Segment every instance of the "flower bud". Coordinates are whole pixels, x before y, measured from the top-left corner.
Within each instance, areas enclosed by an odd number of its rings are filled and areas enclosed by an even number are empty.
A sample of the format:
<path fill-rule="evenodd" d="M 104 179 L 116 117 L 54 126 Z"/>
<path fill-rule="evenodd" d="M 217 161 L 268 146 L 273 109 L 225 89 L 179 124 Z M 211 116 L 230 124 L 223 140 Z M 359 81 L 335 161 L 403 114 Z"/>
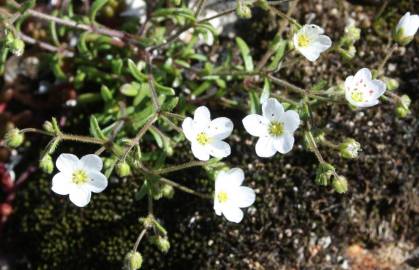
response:
<path fill-rule="evenodd" d="M 340 55 L 346 60 L 352 60 L 356 55 L 356 51 L 357 53 L 355 46 L 351 45 L 347 50 L 341 48 L 339 51 Z"/>
<path fill-rule="evenodd" d="M 392 78 L 386 77 L 384 77 L 383 80 L 385 82 L 387 90 L 392 91 L 397 90 L 395 89 L 399 88 L 399 84 L 398 80 Z"/>
<path fill-rule="evenodd" d="M 54 168 L 54 164 L 52 158 L 49 154 L 46 154 L 40 161 L 40 165 L 39 165 L 42 170 L 43 171 L 48 174 L 51 174 L 53 172 Z"/>
<path fill-rule="evenodd" d="M 129 165 L 126 161 L 120 161 L 116 166 L 116 172 L 119 177 L 125 177 L 130 175 L 131 173 L 131 169 Z"/>
<path fill-rule="evenodd" d="M 132 251 L 128 253 L 125 258 L 125 264 L 127 269 L 130 270 L 137 270 L 141 268 L 143 260 L 142 255 L 138 252 L 134 252 Z"/>
<path fill-rule="evenodd" d="M 331 177 L 335 169 L 332 164 L 326 163 L 320 163 L 316 171 L 316 175 L 315 182 L 317 185 L 326 186 L 329 184 L 330 177 Z"/>
<path fill-rule="evenodd" d="M 173 198 L 174 194 L 174 188 L 170 185 L 164 184 L 166 185 L 163 185 L 161 189 L 163 197 L 170 199 Z"/>
<path fill-rule="evenodd" d="M 354 22 L 351 23 L 345 27 L 346 39 L 352 44 L 359 40 L 361 36 L 361 29 L 357 27 L 356 27 Z"/>
<path fill-rule="evenodd" d="M 156 246 L 161 252 L 166 253 L 167 253 L 170 248 L 170 243 L 167 238 L 168 237 L 163 237 L 159 235 L 160 236 L 156 236 L 152 238 L 151 239 L 152 243 L 156 245 Z"/>
<path fill-rule="evenodd" d="M 394 37 L 395 41 L 399 43 L 401 45 L 406 45 L 412 41 L 419 27 L 419 15 L 414 14 L 410 14 L 410 12 L 406 12 L 402 18 L 399 21 L 395 29 L 394 33 Z"/>
<path fill-rule="evenodd" d="M 341 193 L 339 194 L 346 193 L 348 189 L 348 184 L 346 178 L 342 176 L 340 176 L 338 177 L 333 179 L 332 185 L 336 192 Z"/>
<path fill-rule="evenodd" d="M 13 128 L 6 133 L 5 137 L 5 141 L 8 147 L 9 146 L 11 148 L 16 148 L 18 147 L 23 143 L 24 139 L 24 134 L 19 131 L 19 129 L 15 128 Z"/>
<path fill-rule="evenodd" d="M 269 10 L 270 7 L 268 2 L 266 1 L 268 0 L 258 0 L 255 2 L 255 6 L 259 7 L 264 10 Z"/>
<path fill-rule="evenodd" d="M 411 102 L 411 101 L 410 97 L 406 95 L 402 95 L 398 101 L 397 105 L 396 106 L 396 113 L 397 117 L 402 118 L 403 118 L 407 117 L 410 113 L 410 109 L 409 109 Z"/>
<path fill-rule="evenodd" d="M 13 41 L 9 46 L 9 48 L 13 54 L 17 56 L 21 56 L 23 54 L 25 47 L 25 42 L 24 44 L 23 40 L 17 38 L 13 40 Z"/>
<path fill-rule="evenodd" d="M 405 108 L 405 107 L 398 105 L 395 110 L 396 116 L 400 118 L 406 118 L 411 112 L 410 110 Z"/>
<path fill-rule="evenodd" d="M 49 121 L 45 121 L 43 125 L 43 129 L 46 131 L 51 133 L 55 133 L 55 130 L 53 124 Z"/>
<path fill-rule="evenodd" d="M 249 6 L 242 1 L 243 0 L 238 0 L 237 2 L 236 11 L 237 15 L 241 18 L 246 19 L 248 19 L 252 17 L 252 12 Z"/>
<path fill-rule="evenodd" d="M 341 157 L 349 159 L 353 159 L 358 157 L 358 153 L 361 149 L 361 145 L 358 142 L 351 138 L 347 138 L 349 139 L 345 139 L 339 146 L 339 153 Z"/>

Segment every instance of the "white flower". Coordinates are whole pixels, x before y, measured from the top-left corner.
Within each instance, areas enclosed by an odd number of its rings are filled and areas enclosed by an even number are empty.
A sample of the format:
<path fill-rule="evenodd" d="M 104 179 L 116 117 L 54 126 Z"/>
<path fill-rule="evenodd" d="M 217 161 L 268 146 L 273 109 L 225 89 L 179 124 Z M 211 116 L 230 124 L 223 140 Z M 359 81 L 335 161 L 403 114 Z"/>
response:
<path fill-rule="evenodd" d="M 234 168 L 226 172 L 222 171 L 217 175 L 215 185 L 214 205 L 214 209 L 217 215 L 223 214 L 227 220 L 232 222 L 239 223 L 243 218 L 243 212 L 240 208 L 250 207 L 255 201 L 255 194 L 254 190 L 248 187 L 241 186 L 244 179 L 244 173 L 242 169 L 238 168 Z"/>
<path fill-rule="evenodd" d="M 146 2 L 143 0 L 125 0 L 126 7 L 125 11 L 121 13 L 122 16 L 133 17 L 137 17 L 140 19 L 140 23 L 144 23 L 146 19 Z"/>
<path fill-rule="evenodd" d="M 383 95 L 386 90 L 386 84 L 379 80 L 372 80 L 372 76 L 370 70 L 366 68 L 363 68 L 356 73 L 355 76 L 350 76 L 346 78 L 345 83 L 345 96 L 349 103 L 357 107 L 370 107 L 379 103 L 378 98 Z"/>
<path fill-rule="evenodd" d="M 231 153 L 230 145 L 223 141 L 222 140 L 228 137 L 232 132 L 233 128 L 233 124 L 231 120 L 225 117 L 217 118 L 211 121 L 210 113 L 207 107 L 201 106 L 194 111 L 194 119 L 188 117 L 183 121 L 182 126 L 183 131 L 186 137 L 192 143 L 192 152 L 197 159 L 205 161 L 209 160 L 210 156 L 221 158 L 228 157 Z"/>
<path fill-rule="evenodd" d="M 60 172 L 55 175 L 52 180 L 52 191 L 61 195 L 69 195 L 70 200 L 78 207 L 84 207 L 90 202 L 91 196 L 91 192 L 98 193 L 102 192 L 107 186 L 108 182 L 106 177 L 101 172 L 103 165 L 101 158 L 97 155 L 91 154 L 83 156 L 80 160 L 74 154 L 61 154 L 56 161 L 56 166 Z"/>
<path fill-rule="evenodd" d="M 419 15 L 411 15 L 408 11 L 399 21 L 395 31 L 396 35 L 396 40 L 400 43 L 404 45 L 410 42 L 413 38 L 413 37 L 416 33 L 419 27 Z"/>
<path fill-rule="evenodd" d="M 253 136 L 259 137 L 259 138 L 256 144 L 256 154 L 260 157 L 272 157 L 277 151 L 283 154 L 287 153 L 292 149 L 294 142 L 293 134 L 300 124 L 300 119 L 298 113 L 293 110 L 289 110 L 285 112 L 283 107 L 275 98 L 268 98 L 262 105 L 263 116 L 255 114 L 249 115 L 244 118 L 242 122 L 247 132 Z"/>
<path fill-rule="evenodd" d="M 321 53 L 331 47 L 332 43 L 331 39 L 327 36 L 323 35 L 324 31 L 321 27 L 313 24 L 305 24 L 293 37 L 293 42 L 296 49 L 310 61 L 314 61 L 318 59 Z"/>

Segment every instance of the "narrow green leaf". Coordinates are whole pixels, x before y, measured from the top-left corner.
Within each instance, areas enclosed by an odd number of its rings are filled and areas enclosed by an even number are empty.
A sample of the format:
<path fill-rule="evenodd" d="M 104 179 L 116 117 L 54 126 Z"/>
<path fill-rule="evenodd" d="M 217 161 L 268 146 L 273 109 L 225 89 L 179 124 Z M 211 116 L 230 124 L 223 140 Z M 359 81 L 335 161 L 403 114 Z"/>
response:
<path fill-rule="evenodd" d="M 130 73 L 137 81 L 142 82 L 146 81 L 148 80 L 147 75 L 143 74 L 141 71 L 134 62 L 130 59 L 128 61 L 128 68 L 130 72 Z"/>
<path fill-rule="evenodd" d="M 244 40 L 239 37 L 236 37 L 236 42 L 238 46 L 244 62 L 245 66 L 245 70 L 250 72 L 254 70 L 254 67 L 253 60 L 250 54 L 250 50 Z"/>
<path fill-rule="evenodd" d="M 103 133 L 99 126 L 98 122 L 95 116 L 93 115 L 91 115 L 90 120 L 90 129 L 89 127 L 90 134 L 96 138 L 103 139 L 101 140 L 106 140 L 107 138 Z"/>
<path fill-rule="evenodd" d="M 91 22 L 95 22 L 95 19 L 99 10 L 109 1 L 107 0 L 95 0 L 92 5 L 89 13 L 89 17 Z"/>

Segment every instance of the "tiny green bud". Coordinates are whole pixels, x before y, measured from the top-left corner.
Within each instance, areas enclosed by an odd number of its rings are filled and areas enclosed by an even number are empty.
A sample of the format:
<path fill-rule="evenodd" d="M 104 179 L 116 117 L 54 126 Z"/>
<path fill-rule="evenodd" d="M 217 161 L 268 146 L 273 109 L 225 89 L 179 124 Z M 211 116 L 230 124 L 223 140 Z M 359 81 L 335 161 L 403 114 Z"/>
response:
<path fill-rule="evenodd" d="M 336 192 L 341 193 L 339 194 L 346 193 L 348 189 L 348 184 L 346 178 L 342 176 L 340 176 L 338 177 L 333 179 L 332 185 Z"/>
<path fill-rule="evenodd" d="M 395 110 L 396 116 L 400 118 L 405 118 L 411 113 L 409 109 L 407 109 L 404 107 L 400 105 L 398 105 Z"/>
<path fill-rule="evenodd" d="M 170 243 L 167 238 L 168 237 L 163 237 L 159 235 L 152 238 L 151 240 L 161 252 L 166 253 L 169 251 L 170 247 Z"/>
<path fill-rule="evenodd" d="M 171 1 L 174 5 L 178 6 L 183 2 L 180 0 L 171 0 Z"/>
<path fill-rule="evenodd" d="M 347 50 L 341 48 L 339 51 L 339 52 L 344 59 L 347 60 L 352 60 L 356 55 L 356 51 L 357 53 L 355 46 L 351 45 Z"/>
<path fill-rule="evenodd" d="M 54 168 L 54 164 L 52 158 L 49 154 L 44 155 L 40 161 L 40 165 L 39 165 L 42 170 L 43 171 L 48 174 L 51 174 L 53 172 Z"/>
<path fill-rule="evenodd" d="M 352 44 L 359 40 L 361 36 L 361 29 L 357 27 L 356 27 L 354 23 L 352 23 L 345 27 L 345 31 L 347 40 L 351 42 Z"/>
<path fill-rule="evenodd" d="M 163 197 L 170 199 L 173 198 L 174 194 L 174 188 L 170 185 L 164 184 L 166 185 L 163 185 L 161 189 Z"/>
<path fill-rule="evenodd" d="M 334 166 L 328 163 L 320 163 L 317 168 L 316 173 L 315 183 L 322 186 L 327 186 L 329 183 L 329 181 L 335 169 Z"/>
<path fill-rule="evenodd" d="M 259 7 L 264 10 L 269 10 L 270 7 L 268 2 L 265 0 L 257 0 L 255 3 L 256 6 Z"/>
<path fill-rule="evenodd" d="M 241 18 L 246 19 L 248 19 L 252 17 L 252 12 L 250 7 L 245 3 L 241 0 L 238 0 L 237 2 L 236 11 L 237 15 Z"/>
<path fill-rule="evenodd" d="M 137 270 L 141 268 L 143 260 L 142 255 L 138 252 L 134 252 L 132 251 L 128 253 L 125 258 L 125 264 L 127 269 L 130 270 Z"/>
<path fill-rule="evenodd" d="M 49 121 L 45 121 L 43 125 L 43 129 L 48 132 L 53 133 L 55 133 L 54 127 L 52 123 Z"/>
<path fill-rule="evenodd" d="M 395 89 L 399 88 L 399 84 L 398 80 L 392 78 L 386 77 L 384 77 L 383 80 L 385 82 L 387 90 L 392 91 L 397 90 Z"/>
<path fill-rule="evenodd" d="M 13 128 L 6 133 L 5 137 L 5 141 L 8 147 L 9 146 L 11 148 L 16 148 L 18 147 L 23 143 L 24 139 L 24 134 L 19 131 L 19 129 L 15 128 Z"/>
<path fill-rule="evenodd" d="M 411 102 L 411 101 L 410 97 L 406 95 L 402 95 L 400 98 L 400 105 L 407 109 L 409 109 Z"/>
<path fill-rule="evenodd" d="M 119 177 L 125 177 L 130 175 L 131 173 L 131 169 L 129 165 L 126 161 L 120 161 L 116 166 L 116 172 Z"/>
<path fill-rule="evenodd" d="M 10 49 L 13 54 L 17 56 L 21 56 L 23 54 L 25 47 L 25 42 L 24 44 L 23 40 L 16 38 L 9 46 Z"/>
<path fill-rule="evenodd" d="M 345 139 L 339 146 L 339 153 L 341 157 L 349 159 L 353 159 L 358 157 L 358 152 L 361 151 L 361 145 L 355 140 L 351 138 L 347 138 L 349 139 Z"/>

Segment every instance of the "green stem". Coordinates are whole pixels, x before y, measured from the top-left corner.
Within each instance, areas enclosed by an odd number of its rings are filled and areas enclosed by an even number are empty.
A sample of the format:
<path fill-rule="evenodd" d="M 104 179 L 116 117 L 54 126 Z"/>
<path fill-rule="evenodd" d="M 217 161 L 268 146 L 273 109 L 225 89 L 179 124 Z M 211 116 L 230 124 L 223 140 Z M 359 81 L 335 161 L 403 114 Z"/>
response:
<path fill-rule="evenodd" d="M 176 165 L 169 167 L 155 170 L 154 173 L 157 174 L 165 174 L 193 167 L 202 166 L 204 166 L 208 164 L 208 162 L 204 161 L 191 161 L 189 162 L 184 164 Z"/>
<path fill-rule="evenodd" d="M 162 177 L 160 177 L 160 181 L 167 184 L 172 186 L 182 191 L 196 196 L 205 199 L 212 199 L 212 196 L 210 195 L 201 193 L 193 190 L 166 178 Z"/>

